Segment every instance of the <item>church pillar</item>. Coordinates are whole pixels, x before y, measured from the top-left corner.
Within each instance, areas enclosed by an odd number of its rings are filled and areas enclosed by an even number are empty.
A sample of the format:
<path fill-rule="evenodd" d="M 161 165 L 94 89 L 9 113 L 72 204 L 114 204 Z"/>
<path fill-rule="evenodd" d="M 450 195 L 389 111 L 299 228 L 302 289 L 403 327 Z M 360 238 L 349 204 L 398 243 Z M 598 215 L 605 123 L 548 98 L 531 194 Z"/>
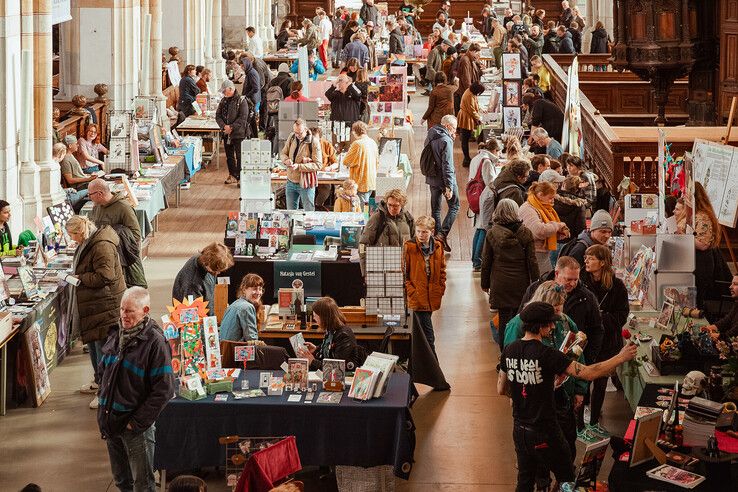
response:
<path fill-rule="evenodd" d="M 225 79 L 225 61 L 222 55 L 223 47 L 223 38 L 222 33 L 223 29 L 222 18 L 222 0 L 213 0 L 212 19 L 211 25 L 212 35 L 212 55 L 214 59 L 213 66 L 213 73 L 211 90 L 215 91 L 219 90 L 221 84 Z"/>
<path fill-rule="evenodd" d="M 264 25 L 264 31 L 262 35 L 262 39 L 265 50 L 269 47 L 273 46 L 275 42 L 275 29 L 273 25 L 272 27 L 271 20 L 272 4 L 271 0 L 260 0 L 262 5 L 261 14 Z"/>
<path fill-rule="evenodd" d="M 20 119 L 21 123 L 20 140 L 21 170 L 19 174 L 20 188 L 23 205 L 23 227 L 33 224 L 33 219 L 41 213 L 39 169 L 34 160 L 33 95 L 34 38 L 33 33 L 34 21 L 33 0 L 21 0 L 21 21 L 20 25 L 21 41 L 21 77 L 15 83 L 20 88 L 22 105 Z"/>
<path fill-rule="evenodd" d="M 4 73 L 0 80 L 0 103 L 4 109 L 0 114 L 0 194 L 10 205 L 12 212 L 10 227 L 15 234 L 23 229 L 24 209 L 20 188 L 19 177 L 21 166 L 18 158 L 19 132 L 23 120 L 21 99 L 25 97 L 21 92 L 21 6 L 19 0 L 0 2 L 0 66 L 4 67 Z"/>
<path fill-rule="evenodd" d="M 186 64 L 199 65 L 204 65 L 204 34 L 203 30 L 204 18 L 204 3 L 200 0 L 184 0 L 185 11 L 183 28 L 185 33 L 184 46 L 184 60 Z"/>
<path fill-rule="evenodd" d="M 162 92 L 162 6 L 160 0 L 148 0 L 148 11 L 151 16 L 151 23 L 149 48 L 150 52 L 149 57 L 149 73 L 150 77 L 149 86 L 149 95 L 155 97 L 159 115 L 161 120 L 168 123 L 166 116 L 166 101 Z"/>
<path fill-rule="evenodd" d="M 222 14 L 222 22 L 224 43 L 227 48 L 235 48 L 242 49 L 244 45 L 245 35 L 246 37 L 245 28 L 249 26 L 249 22 L 247 4 L 247 0 L 221 0 L 224 2 Z"/>
<path fill-rule="evenodd" d="M 54 204 L 62 202 L 66 196 L 61 187 L 60 167 L 52 158 L 52 43 L 51 34 L 52 4 L 51 0 L 34 0 L 35 20 L 34 24 L 37 30 L 33 33 L 34 59 L 33 96 L 34 104 L 34 156 L 39 168 L 41 208 L 45 209 Z"/>

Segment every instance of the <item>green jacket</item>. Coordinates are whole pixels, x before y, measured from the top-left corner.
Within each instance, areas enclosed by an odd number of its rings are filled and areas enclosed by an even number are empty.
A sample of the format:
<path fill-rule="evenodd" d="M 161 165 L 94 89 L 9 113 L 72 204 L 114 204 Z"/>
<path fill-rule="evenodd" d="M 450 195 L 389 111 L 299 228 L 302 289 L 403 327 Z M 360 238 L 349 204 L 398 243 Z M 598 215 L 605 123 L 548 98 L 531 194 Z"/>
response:
<path fill-rule="evenodd" d="M 553 340 L 546 338 L 542 339 L 543 344 L 558 349 L 561 345 L 567 332 L 569 331 L 578 332 L 579 330 L 573 320 L 566 315 L 563 315 L 563 320 L 555 323 L 555 330 L 553 333 Z M 524 335 L 520 316 L 517 315 L 506 324 L 504 345 L 506 346 L 517 340 L 521 339 Z M 588 391 L 588 382 L 583 380 L 570 377 L 561 387 L 570 399 L 577 395 L 585 395 Z M 578 361 L 583 364 L 586 364 L 583 355 L 580 355 Z"/>

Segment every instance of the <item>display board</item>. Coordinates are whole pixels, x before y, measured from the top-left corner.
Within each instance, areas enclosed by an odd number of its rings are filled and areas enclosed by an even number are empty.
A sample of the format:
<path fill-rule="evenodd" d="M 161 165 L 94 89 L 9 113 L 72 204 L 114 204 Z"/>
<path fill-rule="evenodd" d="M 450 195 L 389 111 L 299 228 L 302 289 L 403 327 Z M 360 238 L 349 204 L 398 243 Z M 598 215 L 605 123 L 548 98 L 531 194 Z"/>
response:
<path fill-rule="evenodd" d="M 700 182 L 705 189 L 717 216 L 720 224 L 730 227 L 735 227 L 738 219 L 738 148 L 696 138 L 693 149 L 693 157 L 695 180 Z"/>

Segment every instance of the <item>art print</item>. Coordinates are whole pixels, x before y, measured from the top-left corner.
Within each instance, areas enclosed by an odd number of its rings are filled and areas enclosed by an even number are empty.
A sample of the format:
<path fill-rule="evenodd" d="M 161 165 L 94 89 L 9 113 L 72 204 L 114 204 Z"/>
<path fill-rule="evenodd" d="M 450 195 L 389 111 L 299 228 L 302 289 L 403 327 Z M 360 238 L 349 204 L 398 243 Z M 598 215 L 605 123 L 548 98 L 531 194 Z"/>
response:
<path fill-rule="evenodd" d="M 235 346 L 234 349 L 234 360 L 242 362 L 245 361 L 251 361 L 255 360 L 255 346 Z"/>
<path fill-rule="evenodd" d="M 521 55 L 518 53 L 503 53 L 502 58 L 503 72 L 502 76 L 503 80 L 514 79 L 522 79 L 521 60 Z"/>
<path fill-rule="evenodd" d="M 323 389 L 327 391 L 343 391 L 345 382 L 345 360 L 333 359 L 324 359 L 322 370 Z"/>
<path fill-rule="evenodd" d="M 219 335 L 217 322 L 217 318 L 214 316 L 209 316 L 204 318 L 203 319 L 203 326 L 208 369 L 211 370 L 221 368 L 221 359 Z"/>
<path fill-rule="evenodd" d="M 400 161 L 402 138 L 397 138 L 381 137 L 379 143 L 379 169 L 388 172 L 395 169 L 399 166 Z"/>
<path fill-rule="evenodd" d="M 187 308 L 181 310 L 180 315 L 180 323 L 184 324 L 197 322 L 200 320 L 198 310 L 197 308 Z"/>
<path fill-rule="evenodd" d="M 671 300 L 665 299 L 662 306 L 659 316 L 656 322 L 656 326 L 661 329 L 669 332 L 672 328 L 672 322 L 674 311 L 674 305 Z"/>
<path fill-rule="evenodd" d="M 259 383 L 259 388 L 268 388 L 270 383 L 270 379 L 272 378 L 272 373 L 270 372 L 260 372 Z"/>
<path fill-rule="evenodd" d="M 307 390 L 308 376 L 308 360 L 300 358 L 290 358 L 288 361 L 288 372 L 286 376 L 286 381 L 289 386 L 290 383 L 295 391 L 303 391 Z"/>
<path fill-rule="evenodd" d="M 506 131 L 511 129 L 518 128 L 522 127 L 522 122 L 521 107 L 503 107 L 503 119 L 504 127 Z"/>
<path fill-rule="evenodd" d="M 29 380 L 33 386 L 33 391 L 35 406 L 40 406 L 49 395 L 51 389 L 48 374 L 48 369 L 43 350 L 43 344 L 41 339 L 40 326 L 39 322 L 35 322 L 25 334 L 25 339 L 28 358 L 30 365 L 30 376 Z"/>
<path fill-rule="evenodd" d="M 520 106 L 521 102 L 521 84 L 519 81 L 507 80 L 503 82 L 503 106 Z"/>
<path fill-rule="evenodd" d="M 112 170 L 112 166 L 125 166 L 126 162 L 126 139 L 111 139 L 109 143 L 109 152 L 107 160 L 108 165 Z"/>
<path fill-rule="evenodd" d="M 118 138 L 124 139 L 128 136 L 129 122 L 129 117 L 127 112 L 111 112 L 109 118 L 110 140 Z"/>

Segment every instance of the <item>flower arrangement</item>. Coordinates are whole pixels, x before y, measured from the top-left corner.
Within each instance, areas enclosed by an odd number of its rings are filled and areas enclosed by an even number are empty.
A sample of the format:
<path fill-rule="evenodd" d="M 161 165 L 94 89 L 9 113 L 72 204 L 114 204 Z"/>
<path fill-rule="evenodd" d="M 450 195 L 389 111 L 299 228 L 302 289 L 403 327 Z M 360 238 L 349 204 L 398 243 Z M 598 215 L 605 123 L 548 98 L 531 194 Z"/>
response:
<path fill-rule="evenodd" d="M 723 363 L 721 367 L 722 371 L 722 388 L 725 393 L 725 399 L 729 400 L 738 401 L 738 336 L 732 337 L 726 341 L 724 340 L 717 340 L 715 344 L 719 354 L 720 359 Z"/>

